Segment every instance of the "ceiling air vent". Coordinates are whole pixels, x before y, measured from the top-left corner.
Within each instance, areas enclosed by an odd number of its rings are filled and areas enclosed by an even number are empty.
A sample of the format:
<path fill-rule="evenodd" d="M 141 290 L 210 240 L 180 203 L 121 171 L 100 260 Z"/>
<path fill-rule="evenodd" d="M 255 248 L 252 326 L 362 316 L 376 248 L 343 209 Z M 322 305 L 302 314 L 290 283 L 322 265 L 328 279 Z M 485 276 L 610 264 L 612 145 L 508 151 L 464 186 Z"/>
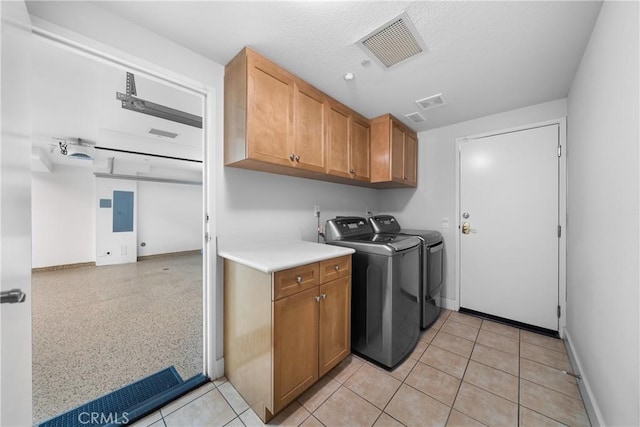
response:
<path fill-rule="evenodd" d="M 415 101 L 418 106 L 424 110 L 431 108 L 437 107 L 446 104 L 443 96 L 440 92 L 440 94 L 435 95 L 422 99 Z"/>
<path fill-rule="evenodd" d="M 425 122 L 425 120 L 423 116 L 418 112 L 413 112 L 415 113 L 406 114 L 405 117 L 414 123 L 420 123 Z"/>
<path fill-rule="evenodd" d="M 173 139 L 177 137 L 178 135 L 179 134 L 175 133 L 158 129 L 152 128 L 149 131 L 150 134 L 169 138 Z"/>
<path fill-rule="evenodd" d="M 426 50 L 425 45 L 406 12 L 403 13 L 367 35 L 358 41 L 357 44 L 378 63 L 386 69 Z"/>

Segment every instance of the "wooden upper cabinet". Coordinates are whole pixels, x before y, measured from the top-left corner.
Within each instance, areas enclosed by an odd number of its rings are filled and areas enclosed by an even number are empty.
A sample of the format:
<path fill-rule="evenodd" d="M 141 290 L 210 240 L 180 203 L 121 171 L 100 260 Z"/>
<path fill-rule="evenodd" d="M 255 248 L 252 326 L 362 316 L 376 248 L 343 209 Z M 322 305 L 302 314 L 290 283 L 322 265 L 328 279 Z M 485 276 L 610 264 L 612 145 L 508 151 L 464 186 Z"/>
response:
<path fill-rule="evenodd" d="M 402 127 L 397 122 L 391 121 L 391 180 L 393 181 L 400 182 L 404 180 L 404 141 L 405 133 Z"/>
<path fill-rule="evenodd" d="M 325 106 L 325 95 L 320 91 L 301 81 L 296 81 L 294 94 L 294 116 L 295 120 L 294 143 L 290 156 L 293 155 L 293 165 L 308 170 L 324 172 L 325 166 L 325 136 L 327 125 L 327 114 Z"/>
<path fill-rule="evenodd" d="M 327 117 L 324 94 L 287 71 L 250 49 L 246 47 L 225 67 L 225 165 L 232 165 L 245 168 L 273 172 L 284 172 L 290 168 L 324 173 L 326 152 L 325 148 Z"/>
<path fill-rule="evenodd" d="M 371 182 L 382 188 L 403 187 L 417 187 L 417 134 L 390 114 L 385 115 L 371 120 Z"/>
<path fill-rule="evenodd" d="M 327 174 L 349 178 L 349 154 L 350 147 L 349 142 L 350 133 L 349 132 L 349 117 L 350 113 L 347 108 L 337 103 L 329 102 L 329 112 L 328 129 L 327 133 L 328 137 L 327 145 L 328 149 L 327 162 Z"/>
<path fill-rule="evenodd" d="M 370 126 L 368 120 L 356 115 L 352 115 L 350 123 L 351 135 L 351 148 L 350 152 L 351 166 L 350 172 L 355 179 L 368 182 L 370 179 Z"/>
<path fill-rule="evenodd" d="M 404 179 L 407 184 L 411 186 L 417 186 L 417 150 L 418 142 L 417 138 L 414 138 L 411 134 L 407 133 L 405 136 L 404 161 L 404 172 L 405 174 Z"/>
<path fill-rule="evenodd" d="M 333 100 L 329 100 L 329 106 L 328 139 L 327 143 L 328 149 L 327 173 L 333 175 L 360 181 L 368 182 L 370 177 L 370 166 L 369 162 L 370 144 L 369 124 L 367 120 L 343 105 Z"/>
<path fill-rule="evenodd" d="M 277 164 L 287 165 L 291 162 L 289 158 L 294 136 L 293 120 L 294 116 L 294 82 L 292 78 L 280 70 L 277 66 L 254 57 L 248 57 L 247 111 L 247 155 L 251 158 Z"/>
<path fill-rule="evenodd" d="M 225 69 L 224 123 L 225 165 L 249 169 L 330 181 L 368 186 L 371 174 L 370 163 L 370 126 L 368 120 L 281 67 L 249 48 L 245 48 L 228 63 Z"/>

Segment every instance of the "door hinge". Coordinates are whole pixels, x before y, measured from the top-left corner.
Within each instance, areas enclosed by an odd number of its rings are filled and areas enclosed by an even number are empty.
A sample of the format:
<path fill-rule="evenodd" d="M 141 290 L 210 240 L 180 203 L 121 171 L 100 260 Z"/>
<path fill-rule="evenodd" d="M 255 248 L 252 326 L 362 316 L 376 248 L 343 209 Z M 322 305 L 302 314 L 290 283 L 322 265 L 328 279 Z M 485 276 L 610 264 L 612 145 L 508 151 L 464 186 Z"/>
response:
<path fill-rule="evenodd" d="M 562 153 L 562 146 L 560 145 L 558 145 L 558 157 L 561 157 Z"/>
<path fill-rule="evenodd" d="M 558 224 L 557 234 L 559 239 L 560 238 L 561 238 L 562 229 L 560 224 L 559 226 Z"/>
<path fill-rule="evenodd" d="M 557 307 L 557 317 L 560 318 L 561 316 L 561 307 L 559 304 Z"/>

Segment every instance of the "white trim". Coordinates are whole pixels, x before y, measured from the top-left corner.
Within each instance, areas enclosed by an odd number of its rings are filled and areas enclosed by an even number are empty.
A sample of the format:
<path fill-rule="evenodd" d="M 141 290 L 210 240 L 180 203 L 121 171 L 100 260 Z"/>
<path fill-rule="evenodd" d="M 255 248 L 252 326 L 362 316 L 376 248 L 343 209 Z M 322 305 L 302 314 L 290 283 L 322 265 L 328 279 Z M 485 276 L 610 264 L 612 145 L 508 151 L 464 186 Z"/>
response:
<path fill-rule="evenodd" d="M 127 53 L 104 45 L 38 18 L 32 17 L 32 34 L 54 44 L 58 47 L 111 66 L 132 71 L 141 76 L 202 97 L 203 113 L 203 137 L 203 216 L 209 214 L 209 222 L 203 225 L 203 232 L 208 232 L 211 237 L 216 235 L 214 215 L 216 211 L 216 197 L 209 197 L 209 192 L 215 189 L 215 169 L 216 89 L 202 82 L 197 81 L 162 67 L 137 58 L 133 58 Z M 216 307 L 217 297 L 215 280 L 217 276 L 215 244 L 211 241 L 203 243 L 203 373 L 213 379 L 224 375 L 224 369 L 216 359 L 217 348 Z"/>
<path fill-rule="evenodd" d="M 565 329 L 564 334 L 565 345 L 569 357 L 573 373 L 581 375 L 581 380 L 578 380 L 578 386 L 590 421 L 593 426 L 604 426 L 605 424 L 600 410 L 588 380 L 582 367 L 581 361 L 574 350 L 573 342 L 569 333 Z"/>
<path fill-rule="evenodd" d="M 441 308 L 449 310 L 458 311 L 459 309 L 459 304 L 458 300 L 454 300 L 446 298 L 442 297 L 444 298 L 441 298 Z"/>
<path fill-rule="evenodd" d="M 460 207 L 460 149 L 462 141 L 484 138 L 509 133 L 553 125 L 559 125 L 559 142 L 562 152 L 559 162 L 559 193 L 558 218 L 559 224 L 562 228 L 562 234 L 559 240 L 558 267 L 558 303 L 561 308 L 561 316 L 558 323 L 558 332 L 561 338 L 565 332 L 566 322 L 566 258 L 567 236 L 567 221 L 566 217 L 567 207 L 567 158 L 566 135 L 566 116 L 556 119 L 550 120 L 463 137 L 456 138 L 455 175 L 455 205 L 456 219 L 455 224 L 456 230 L 460 229 L 460 220 L 461 216 Z M 459 231 L 455 240 L 454 275 L 456 298 L 452 303 L 452 309 L 459 310 L 460 306 L 460 235 Z"/>
<path fill-rule="evenodd" d="M 32 33 L 37 36 L 64 49 L 105 64 L 118 68 L 134 72 L 155 81 L 164 83 L 178 89 L 194 92 L 200 95 L 207 96 L 209 91 L 206 85 L 162 67 L 137 58 L 123 59 L 129 56 L 125 53 L 114 49 L 109 49 L 114 53 L 107 53 L 107 47 L 94 42 L 98 47 L 89 45 L 90 40 L 74 33 L 70 35 L 64 35 L 60 33 L 69 31 L 36 17 L 32 17 Z M 74 39 L 83 39 L 78 42 Z M 50 26 L 52 29 L 45 28 Z"/>

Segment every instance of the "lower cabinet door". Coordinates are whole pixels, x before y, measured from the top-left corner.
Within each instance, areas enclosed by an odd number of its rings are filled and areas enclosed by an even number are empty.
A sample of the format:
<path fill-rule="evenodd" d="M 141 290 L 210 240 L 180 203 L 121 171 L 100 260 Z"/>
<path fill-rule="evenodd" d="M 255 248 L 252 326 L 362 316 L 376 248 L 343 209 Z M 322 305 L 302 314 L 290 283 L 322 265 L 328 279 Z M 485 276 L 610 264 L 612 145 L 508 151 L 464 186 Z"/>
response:
<path fill-rule="evenodd" d="M 318 326 L 320 299 L 318 286 L 279 300 L 274 302 L 273 321 L 273 349 L 274 359 L 273 363 L 274 397 L 274 413 L 278 412 L 318 379 Z"/>
<path fill-rule="evenodd" d="M 350 353 L 351 291 L 351 275 L 333 281 L 320 286 L 320 295 L 319 356 L 319 376 L 323 375 L 334 367 Z"/>

